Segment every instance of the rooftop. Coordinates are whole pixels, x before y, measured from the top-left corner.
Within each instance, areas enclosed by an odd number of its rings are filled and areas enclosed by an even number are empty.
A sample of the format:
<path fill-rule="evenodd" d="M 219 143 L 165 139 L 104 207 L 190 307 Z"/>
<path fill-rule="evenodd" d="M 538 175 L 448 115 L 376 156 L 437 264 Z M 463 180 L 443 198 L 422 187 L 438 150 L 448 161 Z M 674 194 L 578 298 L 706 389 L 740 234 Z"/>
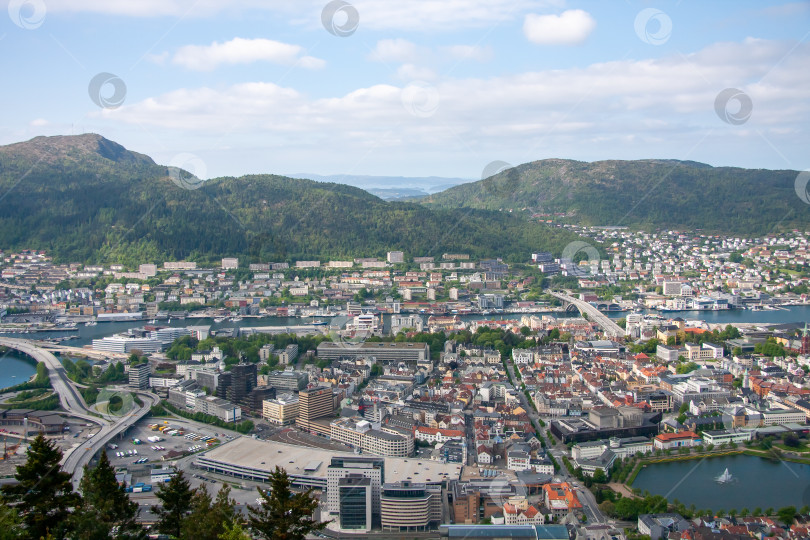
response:
<path fill-rule="evenodd" d="M 306 475 L 325 479 L 327 475 L 327 467 L 320 467 L 316 472 L 306 471 L 307 466 L 314 462 L 330 463 L 333 456 L 358 458 L 357 454 L 345 452 L 337 452 L 321 449 L 298 446 L 269 441 L 256 440 L 248 437 L 240 437 L 199 455 L 213 460 L 272 473 L 277 465 L 284 469 L 291 475 Z M 461 474 L 461 465 L 440 463 L 429 459 L 381 457 L 385 462 L 386 482 L 408 481 L 421 482 L 438 482 L 459 478 Z"/>

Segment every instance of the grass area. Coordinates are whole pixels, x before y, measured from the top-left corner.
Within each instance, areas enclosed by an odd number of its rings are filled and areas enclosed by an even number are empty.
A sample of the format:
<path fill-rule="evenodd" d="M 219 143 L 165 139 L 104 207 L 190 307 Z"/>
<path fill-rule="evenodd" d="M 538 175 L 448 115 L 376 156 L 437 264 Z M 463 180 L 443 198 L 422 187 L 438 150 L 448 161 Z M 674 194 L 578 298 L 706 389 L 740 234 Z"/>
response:
<path fill-rule="evenodd" d="M 18 394 L 7 401 L 11 403 L 28 401 L 43 395 L 44 394 L 50 392 L 50 390 L 45 388 L 41 388 L 37 389 L 29 390 L 22 391 Z"/>
<path fill-rule="evenodd" d="M 122 416 L 130 412 L 134 407 L 134 402 L 132 394 L 127 392 L 123 393 L 116 392 L 112 393 L 102 388 L 96 399 L 96 410 L 103 415 L 110 416 Z"/>
<path fill-rule="evenodd" d="M 798 271 L 785 268 L 779 268 L 778 271 L 781 272 L 788 274 L 792 276 L 798 276 L 802 273 Z"/>
<path fill-rule="evenodd" d="M 780 450 L 788 452 L 792 452 L 802 454 L 810 454 L 810 448 L 807 444 L 803 444 L 798 447 L 792 447 L 785 445 L 781 443 L 773 443 L 773 447 L 779 448 Z"/>
<path fill-rule="evenodd" d="M 771 460 L 789 462 L 810 465 L 810 458 L 802 458 L 790 456 L 780 455 L 778 457 L 767 451 L 748 449 L 742 452 L 745 455 L 753 456 Z"/>
<path fill-rule="evenodd" d="M 119 396 L 115 395 L 110 398 L 107 406 L 107 410 L 112 413 L 120 411 L 123 405 L 123 399 Z"/>
<path fill-rule="evenodd" d="M 18 408 L 23 409 L 30 409 L 43 411 L 59 409 L 60 405 L 59 396 L 55 394 L 51 394 L 41 398 L 18 402 L 10 403 L 0 404 L 0 409 L 14 409 Z"/>
<path fill-rule="evenodd" d="M 638 462 L 624 483 L 631 489 L 632 485 L 640 471 L 644 465 L 642 462 Z"/>

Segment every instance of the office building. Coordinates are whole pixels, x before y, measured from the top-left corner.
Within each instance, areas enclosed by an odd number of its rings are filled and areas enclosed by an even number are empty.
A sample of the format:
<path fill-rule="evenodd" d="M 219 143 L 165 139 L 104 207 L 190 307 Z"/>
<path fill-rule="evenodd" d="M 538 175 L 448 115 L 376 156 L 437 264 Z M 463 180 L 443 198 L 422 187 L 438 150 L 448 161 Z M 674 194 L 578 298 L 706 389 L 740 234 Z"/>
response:
<path fill-rule="evenodd" d="M 260 348 L 259 353 L 259 357 L 261 362 L 265 363 L 270 360 L 272 354 L 274 354 L 274 344 L 266 344 Z"/>
<path fill-rule="evenodd" d="M 340 480 L 350 475 L 361 476 L 369 479 L 371 496 L 371 511 L 374 516 L 379 516 L 380 510 L 380 493 L 381 487 L 385 481 L 385 459 L 378 457 L 344 457 L 333 457 L 327 469 L 327 489 L 326 493 L 329 512 L 334 515 L 340 512 L 339 487 Z"/>
<path fill-rule="evenodd" d="M 149 385 L 150 366 L 148 362 L 129 366 L 129 386 L 138 389 L 147 389 Z"/>
<path fill-rule="evenodd" d="M 290 393 L 280 395 L 275 399 L 265 400 L 263 403 L 263 412 L 262 416 L 270 422 L 279 425 L 286 425 L 293 424 L 298 416 L 299 410 L 299 396 Z"/>
<path fill-rule="evenodd" d="M 365 342 L 361 344 L 337 343 L 324 341 L 317 346 L 317 357 L 326 360 L 354 360 L 358 358 L 374 358 L 380 362 L 418 362 L 430 359 L 430 351 L 427 343 Z"/>
<path fill-rule="evenodd" d="M 244 399 L 257 385 L 257 365 L 250 363 L 241 363 L 232 366 L 230 371 L 231 377 L 230 384 L 227 386 L 225 395 L 228 400 L 234 403 L 241 403 Z"/>
<path fill-rule="evenodd" d="M 242 414 L 241 407 L 221 398 L 210 396 L 199 396 L 195 402 L 194 411 L 209 415 L 215 416 L 220 419 L 227 422 L 237 422 L 241 420 Z"/>
<path fill-rule="evenodd" d="M 257 416 L 261 416 L 263 411 L 263 401 L 272 399 L 276 397 L 276 389 L 269 386 L 257 386 L 251 390 L 248 394 L 243 397 L 238 403 L 242 408 L 243 412 Z"/>
<path fill-rule="evenodd" d="M 278 354 L 279 362 L 282 365 L 286 365 L 294 363 L 298 357 L 299 353 L 299 348 L 297 344 L 289 344 L 285 349 Z"/>
<path fill-rule="evenodd" d="M 211 392 L 215 392 L 219 385 L 221 373 L 217 369 L 212 367 L 195 366 L 193 367 L 188 367 L 186 371 L 186 379 L 196 381 L 201 387 L 209 389 Z"/>
<path fill-rule="evenodd" d="M 438 526 L 442 519 L 441 486 L 431 485 L 407 481 L 392 483 L 387 483 L 383 485 L 380 498 L 381 515 L 381 526 L 384 531 L 411 532 L 429 530 Z"/>
<path fill-rule="evenodd" d="M 414 440 L 412 433 L 410 436 L 396 431 L 384 431 L 374 428 L 370 422 L 356 415 L 356 417 L 342 418 L 330 423 L 330 438 L 366 452 L 378 455 L 398 457 L 407 457 L 413 452 Z"/>
<path fill-rule="evenodd" d="M 372 492 L 371 479 L 359 474 L 350 474 L 338 481 L 339 515 L 339 523 L 341 530 L 356 531 L 370 531 L 372 526 Z"/>
<path fill-rule="evenodd" d="M 96 339 L 93 338 L 91 348 L 97 351 L 112 352 L 129 354 L 136 350 L 142 353 L 160 352 L 162 349 L 162 345 L 157 339 L 134 337 L 130 337 L 118 335 Z"/>
<path fill-rule="evenodd" d="M 266 384 L 275 388 L 280 391 L 298 391 L 304 389 L 307 385 L 309 381 L 308 372 L 287 370 L 285 371 L 274 371 L 265 376 Z"/>
<path fill-rule="evenodd" d="M 331 387 L 317 387 L 306 390 L 302 390 L 299 394 L 299 414 L 296 423 L 300 428 L 309 431 L 313 431 L 320 432 L 321 427 L 314 424 L 314 420 L 334 415 L 334 399 Z"/>
<path fill-rule="evenodd" d="M 386 258 L 388 263 L 395 264 L 404 262 L 404 253 L 401 251 L 392 251 L 388 252 Z"/>

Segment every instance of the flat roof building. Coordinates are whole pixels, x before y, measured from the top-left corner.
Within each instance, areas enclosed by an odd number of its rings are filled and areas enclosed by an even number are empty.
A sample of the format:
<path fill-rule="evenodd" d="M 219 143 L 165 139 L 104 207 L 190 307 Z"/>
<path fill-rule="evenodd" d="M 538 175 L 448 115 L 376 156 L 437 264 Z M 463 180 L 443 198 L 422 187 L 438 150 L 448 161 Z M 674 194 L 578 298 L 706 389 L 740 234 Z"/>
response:
<path fill-rule="evenodd" d="M 328 416 L 332 416 L 334 412 L 334 399 L 331 387 L 317 387 L 306 390 L 302 390 L 299 394 L 299 411 L 296 423 L 300 428 L 309 431 L 315 429 L 320 433 L 320 429 L 314 424 L 314 420 Z"/>
<path fill-rule="evenodd" d="M 366 342 L 359 344 L 325 342 L 319 344 L 317 348 L 317 356 L 322 359 L 329 360 L 367 358 L 373 357 L 382 362 L 418 362 L 430 359 L 430 352 L 428 344 L 424 343 Z"/>
<path fill-rule="evenodd" d="M 274 399 L 266 400 L 263 401 L 263 407 L 262 416 L 270 422 L 279 425 L 286 425 L 293 424 L 298 416 L 299 410 L 299 397 L 291 393 L 283 394 Z"/>
<path fill-rule="evenodd" d="M 409 481 L 384 484 L 381 494 L 381 526 L 384 531 L 396 531 L 400 532 L 425 531 L 436 527 L 442 522 L 442 509 L 441 486 L 432 486 L 422 483 L 417 483 Z"/>
<path fill-rule="evenodd" d="M 202 469 L 237 478 L 258 482 L 266 482 L 277 465 L 286 470 L 294 487 L 301 488 L 327 489 L 327 476 L 329 468 L 323 465 L 339 458 L 344 464 L 354 460 L 366 459 L 377 460 L 383 464 L 380 473 L 382 480 L 394 482 L 411 479 L 417 479 L 428 484 L 438 484 L 460 478 L 462 469 L 461 464 L 446 464 L 428 459 L 385 457 L 364 457 L 351 453 L 304 447 L 243 437 L 238 438 L 197 455 L 194 464 Z M 347 472 L 360 472 L 352 470 Z"/>
<path fill-rule="evenodd" d="M 341 530 L 370 532 L 372 525 L 372 492 L 371 479 L 357 474 L 351 474 L 339 480 L 338 485 L 339 513 L 339 524 Z"/>

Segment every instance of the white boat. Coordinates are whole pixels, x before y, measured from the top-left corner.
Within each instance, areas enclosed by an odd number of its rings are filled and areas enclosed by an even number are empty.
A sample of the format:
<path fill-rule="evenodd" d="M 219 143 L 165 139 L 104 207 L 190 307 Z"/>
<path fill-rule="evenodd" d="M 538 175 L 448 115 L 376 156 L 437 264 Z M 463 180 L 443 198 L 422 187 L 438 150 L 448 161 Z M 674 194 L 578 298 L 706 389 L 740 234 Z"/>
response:
<path fill-rule="evenodd" d="M 733 478 L 727 467 L 724 472 L 719 476 L 715 479 L 719 483 L 727 483 L 732 482 Z"/>
<path fill-rule="evenodd" d="M 214 323 L 220 323 L 224 321 L 225 321 L 226 317 L 216 317 L 213 319 Z"/>
<path fill-rule="evenodd" d="M 85 323 L 85 326 L 88 327 L 97 325 L 97 322 L 95 321 L 89 321 Z"/>
<path fill-rule="evenodd" d="M 238 322 L 243 320 L 243 318 L 238 316 L 231 318 L 231 322 Z"/>

